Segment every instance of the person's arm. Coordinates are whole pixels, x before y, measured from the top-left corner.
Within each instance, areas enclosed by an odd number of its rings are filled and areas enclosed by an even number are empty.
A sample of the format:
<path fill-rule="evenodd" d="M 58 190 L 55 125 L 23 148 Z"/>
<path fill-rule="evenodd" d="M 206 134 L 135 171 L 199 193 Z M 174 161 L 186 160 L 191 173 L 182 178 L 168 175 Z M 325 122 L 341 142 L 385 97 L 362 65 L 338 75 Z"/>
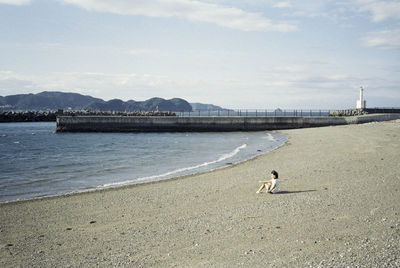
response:
<path fill-rule="evenodd" d="M 271 181 L 269 180 L 267 181 L 259 181 L 259 183 L 268 184 L 266 185 L 271 185 Z"/>

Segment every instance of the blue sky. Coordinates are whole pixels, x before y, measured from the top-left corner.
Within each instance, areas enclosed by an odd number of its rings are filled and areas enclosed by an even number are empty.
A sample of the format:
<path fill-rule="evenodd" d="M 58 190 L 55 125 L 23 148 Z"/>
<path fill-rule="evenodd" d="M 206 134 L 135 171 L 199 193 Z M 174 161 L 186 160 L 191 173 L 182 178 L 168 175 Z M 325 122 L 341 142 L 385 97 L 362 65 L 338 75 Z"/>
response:
<path fill-rule="evenodd" d="M 368 107 L 400 107 L 400 1 L 353 0 L 343 1 L 316 0 L 296 1 L 250 0 L 246 1 L 232 0 L 47 0 L 0 0 L 0 95 L 53 91 L 76 92 L 108 100 L 113 98 L 143 100 L 156 96 L 166 98 L 180 97 L 192 102 L 211 103 L 229 108 L 254 109 L 272 109 L 278 107 L 288 109 L 322 109 L 351 108 L 355 106 L 360 86 L 364 87 Z"/>

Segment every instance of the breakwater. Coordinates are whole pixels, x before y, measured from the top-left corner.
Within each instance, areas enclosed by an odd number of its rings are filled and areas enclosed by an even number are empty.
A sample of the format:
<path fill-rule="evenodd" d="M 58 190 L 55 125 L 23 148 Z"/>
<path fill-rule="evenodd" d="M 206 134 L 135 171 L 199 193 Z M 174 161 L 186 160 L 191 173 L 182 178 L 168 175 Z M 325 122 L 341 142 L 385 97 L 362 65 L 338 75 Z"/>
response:
<path fill-rule="evenodd" d="M 171 132 L 194 131 L 202 132 L 209 131 L 252 131 L 273 130 L 303 128 L 365 123 L 376 121 L 386 121 L 400 118 L 400 114 L 374 114 L 372 115 L 367 115 L 347 117 L 233 117 L 158 117 L 160 116 L 144 117 L 114 116 L 61 116 L 57 117 L 57 132 Z"/>
<path fill-rule="evenodd" d="M 62 115 L 67 116 L 147 116 L 176 116 L 176 114 L 172 112 L 150 111 L 136 111 L 130 112 L 108 111 L 102 111 L 72 110 L 65 111 L 61 110 L 56 111 L 0 111 L 0 123 L 13 122 L 55 122 L 57 117 Z"/>
<path fill-rule="evenodd" d="M 56 121 L 57 113 L 56 111 L 0 111 L 0 123 L 17 122 L 54 122 Z"/>
<path fill-rule="evenodd" d="M 355 116 L 371 114 L 375 114 L 392 113 L 400 113 L 400 109 L 398 108 L 358 108 L 356 109 L 337 110 L 329 113 L 329 116 Z"/>

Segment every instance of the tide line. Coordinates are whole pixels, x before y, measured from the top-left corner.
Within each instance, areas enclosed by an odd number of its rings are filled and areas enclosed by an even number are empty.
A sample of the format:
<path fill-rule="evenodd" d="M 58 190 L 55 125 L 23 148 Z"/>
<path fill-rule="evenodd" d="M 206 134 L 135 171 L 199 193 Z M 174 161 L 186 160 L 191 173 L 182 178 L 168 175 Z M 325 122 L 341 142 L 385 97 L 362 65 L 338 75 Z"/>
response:
<path fill-rule="evenodd" d="M 221 156 L 216 160 L 204 163 L 189 167 L 182 168 L 171 171 L 158 175 L 149 176 L 138 178 L 133 179 L 120 182 L 116 182 L 102 185 L 97 188 L 105 188 L 118 186 L 122 186 L 135 183 L 142 181 L 149 181 L 166 177 L 176 174 L 201 168 L 204 167 L 221 162 L 228 159 L 233 157 L 238 154 L 241 150 L 247 147 L 247 143 L 242 145 L 234 149 L 232 152 L 225 154 Z"/>

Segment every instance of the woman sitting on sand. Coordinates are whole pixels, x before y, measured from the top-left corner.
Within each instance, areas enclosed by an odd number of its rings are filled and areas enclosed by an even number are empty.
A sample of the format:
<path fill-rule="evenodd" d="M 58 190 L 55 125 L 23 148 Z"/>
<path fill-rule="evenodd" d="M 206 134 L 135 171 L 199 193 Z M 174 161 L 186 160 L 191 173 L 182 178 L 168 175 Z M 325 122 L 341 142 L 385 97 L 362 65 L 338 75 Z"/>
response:
<path fill-rule="evenodd" d="M 278 175 L 277 171 L 273 170 L 271 172 L 271 177 L 272 179 L 268 181 L 258 181 L 262 184 L 258 191 L 256 192 L 257 194 L 261 192 L 265 187 L 266 189 L 266 193 L 274 194 L 278 192 Z"/>

